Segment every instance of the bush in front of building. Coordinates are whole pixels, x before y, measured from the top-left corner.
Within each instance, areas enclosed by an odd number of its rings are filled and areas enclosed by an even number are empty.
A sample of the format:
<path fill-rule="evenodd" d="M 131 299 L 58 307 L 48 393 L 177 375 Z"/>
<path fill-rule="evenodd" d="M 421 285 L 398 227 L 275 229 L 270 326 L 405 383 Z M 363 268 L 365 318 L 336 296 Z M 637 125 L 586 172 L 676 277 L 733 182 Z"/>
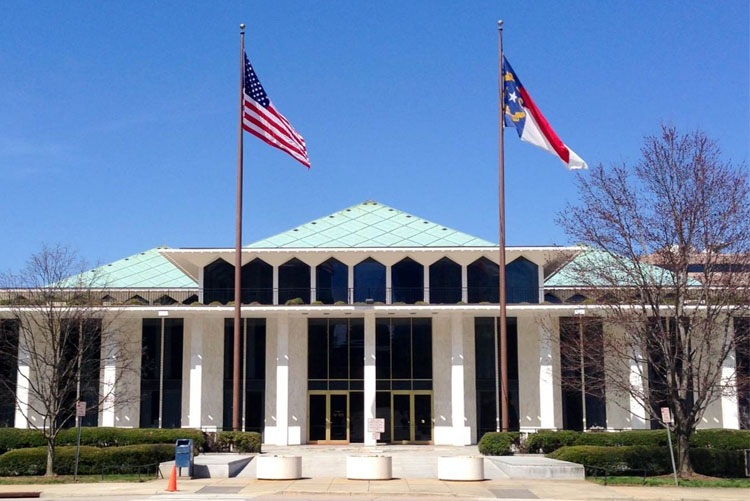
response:
<path fill-rule="evenodd" d="M 515 448 L 519 445 L 520 437 L 520 433 L 516 432 L 489 432 L 484 434 L 478 444 L 478 449 L 481 454 L 492 456 L 499 456 L 512 455 Z"/>
<path fill-rule="evenodd" d="M 565 430 L 554 431 L 550 430 L 540 430 L 534 433 L 530 433 L 522 445 L 522 451 L 530 453 L 537 453 L 541 452 L 547 454 L 559 449 L 560 447 L 574 445 L 580 433 L 575 431 Z"/>
<path fill-rule="evenodd" d="M 81 445 L 97 447 L 110 447 L 149 444 L 171 444 L 173 448 L 177 439 L 192 439 L 196 453 L 205 450 L 206 438 L 202 431 L 194 429 L 117 428 L 110 427 L 81 427 Z M 0 428 L 0 454 L 12 450 L 47 445 L 41 431 L 36 430 L 9 428 Z M 78 432 L 76 428 L 70 428 L 61 431 L 57 437 L 56 446 L 70 446 L 76 444 Z"/>
<path fill-rule="evenodd" d="M 43 436 L 39 431 L 35 430 L 11 428 L 0 428 L 0 455 L 10 450 L 33 447 L 45 446 L 46 442 Z"/>
<path fill-rule="evenodd" d="M 220 451 L 228 451 L 244 453 L 261 453 L 261 434 L 256 432 L 228 431 L 223 431 L 216 434 L 216 448 Z"/>
<path fill-rule="evenodd" d="M 153 471 L 160 463 L 174 459 L 174 446 L 169 444 L 148 444 L 127 446 L 100 448 L 88 446 L 80 446 L 78 471 L 80 475 L 112 473 L 129 473 L 141 471 Z M 0 456 L 0 476 L 15 476 L 44 475 L 46 469 L 47 451 L 46 447 L 34 447 L 12 450 Z M 75 467 L 75 446 L 62 446 L 55 449 L 55 472 L 60 475 L 73 475 Z"/>
<path fill-rule="evenodd" d="M 551 458 L 580 464 L 584 466 L 587 475 L 623 475 L 654 476 L 672 473 L 669 447 L 634 445 L 636 446 L 603 446 L 577 445 L 562 447 L 547 455 Z M 695 448 L 690 451 L 693 468 L 696 473 L 713 477 L 736 478 L 744 477 L 744 453 L 740 450 L 727 450 L 707 448 Z"/>
<path fill-rule="evenodd" d="M 668 447 L 668 437 L 665 429 L 659 430 L 628 430 L 613 432 L 579 432 L 568 430 L 560 430 L 556 431 L 544 430 L 529 434 L 526 440 L 522 443 L 521 448 L 524 452 L 535 453 L 541 452 L 547 454 L 565 446 L 597 446 L 608 447 L 631 446 Z M 691 447 L 698 448 L 709 448 L 725 450 L 737 450 L 750 448 L 750 430 L 708 429 L 696 430 L 690 440 Z"/>
<path fill-rule="evenodd" d="M 574 445 L 561 447 L 546 456 L 551 458 L 583 465 L 586 470 L 586 475 L 601 475 L 605 473 L 609 475 L 662 475 L 671 472 L 671 465 L 668 448 L 648 446 L 622 446 L 614 447 L 608 446 Z"/>
<path fill-rule="evenodd" d="M 712 448 L 726 450 L 735 450 L 750 449 L 750 430 L 709 429 L 698 429 L 691 437 L 690 442 L 691 446 L 702 448 Z"/>

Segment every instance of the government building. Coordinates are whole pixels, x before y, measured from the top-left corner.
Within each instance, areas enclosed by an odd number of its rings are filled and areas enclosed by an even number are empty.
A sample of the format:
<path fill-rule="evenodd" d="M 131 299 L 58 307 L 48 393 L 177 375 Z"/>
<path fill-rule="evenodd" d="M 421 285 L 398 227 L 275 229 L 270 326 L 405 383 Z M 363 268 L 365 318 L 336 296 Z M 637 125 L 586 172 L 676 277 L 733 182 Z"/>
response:
<path fill-rule="evenodd" d="M 261 432 L 266 444 L 409 443 L 471 445 L 498 426 L 498 245 L 369 200 L 242 248 L 241 428 Z M 233 409 L 234 248 L 154 248 L 93 270 L 102 278 L 101 307 L 117 312 L 117 335 L 128 340 L 135 370 L 120 374 L 116 365 L 102 352 L 82 398 L 95 400 L 105 389 L 111 392 L 109 404 L 86 416 L 84 424 L 93 426 L 231 429 Z M 637 403 L 604 388 L 597 394 L 585 394 L 564 382 L 581 375 L 561 353 L 562 340 L 578 333 L 590 305 L 564 269 L 582 251 L 580 247 L 506 247 L 506 273 L 509 417 L 511 429 L 526 432 L 547 429 L 640 429 L 657 426 Z M 723 396 L 707 409 L 702 427 L 744 429 L 750 420 L 749 395 L 739 392 Z M 0 397 L 0 426 L 29 427 L 29 395 L 19 377 L 14 394 Z M 3 378 L 30 372 L 21 355 L 1 361 Z M 614 327 L 587 320 L 587 346 L 593 346 Z M 622 376 L 648 389 L 648 377 L 637 371 Z M 11 329 L 7 306 L 0 306 L 0 320 L 6 335 Z"/>

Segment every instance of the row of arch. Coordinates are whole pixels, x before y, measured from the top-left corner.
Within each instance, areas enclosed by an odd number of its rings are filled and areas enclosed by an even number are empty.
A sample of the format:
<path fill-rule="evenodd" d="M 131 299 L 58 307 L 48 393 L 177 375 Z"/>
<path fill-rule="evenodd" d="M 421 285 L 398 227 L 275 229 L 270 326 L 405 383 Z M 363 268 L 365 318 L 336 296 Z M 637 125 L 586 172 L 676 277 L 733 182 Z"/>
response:
<path fill-rule="evenodd" d="M 296 257 L 278 266 L 278 277 L 275 285 L 273 266 L 258 258 L 244 265 L 241 271 L 242 303 L 283 304 L 290 302 L 333 304 L 346 304 L 370 302 L 415 304 L 422 302 L 433 304 L 480 303 L 497 303 L 499 299 L 499 266 L 484 256 L 466 266 L 466 278 L 464 283 L 462 266 L 445 256 L 427 267 L 408 257 L 389 267 L 369 257 L 351 267 L 332 257 L 313 268 Z M 506 265 L 506 296 L 509 303 L 539 303 L 539 266 L 521 256 Z M 203 276 L 204 303 L 217 302 L 226 303 L 234 299 L 234 266 L 221 258 L 205 266 Z"/>

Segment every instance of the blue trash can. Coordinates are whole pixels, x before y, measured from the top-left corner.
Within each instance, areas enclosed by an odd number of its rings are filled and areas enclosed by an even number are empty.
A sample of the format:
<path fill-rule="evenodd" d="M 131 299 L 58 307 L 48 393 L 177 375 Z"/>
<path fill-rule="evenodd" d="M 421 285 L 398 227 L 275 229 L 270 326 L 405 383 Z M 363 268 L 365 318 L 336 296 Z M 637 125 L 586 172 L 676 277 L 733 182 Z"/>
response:
<path fill-rule="evenodd" d="M 187 468 L 189 477 L 193 477 L 193 463 L 194 459 L 193 452 L 193 439 L 177 439 L 175 445 L 175 466 L 180 469 L 179 474 L 182 475 L 182 468 Z"/>

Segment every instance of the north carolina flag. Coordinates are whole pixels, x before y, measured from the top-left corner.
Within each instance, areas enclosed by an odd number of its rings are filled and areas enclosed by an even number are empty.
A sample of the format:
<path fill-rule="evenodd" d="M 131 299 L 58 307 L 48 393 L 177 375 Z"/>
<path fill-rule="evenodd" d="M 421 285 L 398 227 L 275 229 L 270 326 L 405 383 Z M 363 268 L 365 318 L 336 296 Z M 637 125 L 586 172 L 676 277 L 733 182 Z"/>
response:
<path fill-rule="evenodd" d="M 504 106 L 504 121 L 506 126 L 515 127 L 521 140 L 528 142 L 558 156 L 568 169 L 586 169 L 587 165 L 575 152 L 562 142 L 541 113 L 514 72 L 507 59 L 503 56 Z"/>

